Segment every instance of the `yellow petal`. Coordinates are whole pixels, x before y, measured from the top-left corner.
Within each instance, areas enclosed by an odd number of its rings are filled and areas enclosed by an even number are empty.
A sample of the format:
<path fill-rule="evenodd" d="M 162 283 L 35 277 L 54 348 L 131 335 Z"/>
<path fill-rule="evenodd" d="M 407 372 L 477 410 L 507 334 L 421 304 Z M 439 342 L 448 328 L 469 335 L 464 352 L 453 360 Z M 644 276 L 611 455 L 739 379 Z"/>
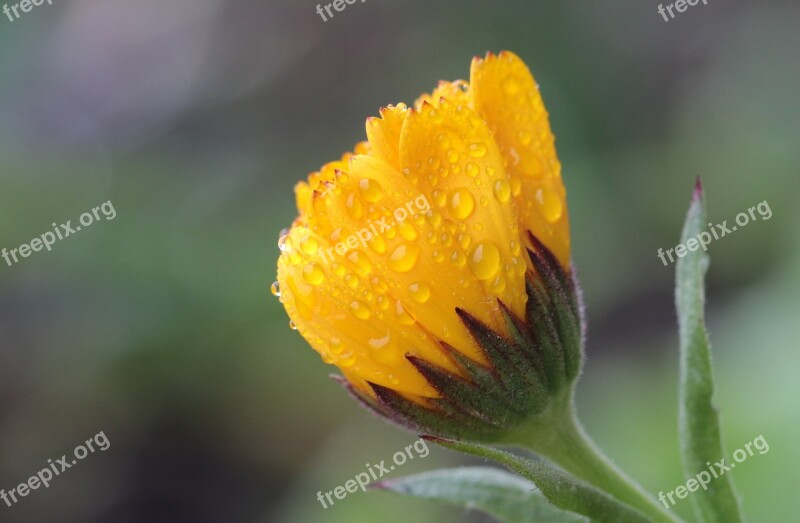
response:
<path fill-rule="evenodd" d="M 495 56 L 489 53 L 485 59 L 476 58 L 472 61 L 470 96 L 472 106 L 490 127 L 501 150 L 508 173 L 510 186 L 517 202 L 523 226 L 532 231 L 556 256 L 563 265 L 568 266 L 570 257 L 568 216 L 566 206 L 566 193 L 561 180 L 561 166 L 556 153 L 554 139 L 538 86 L 524 62 L 512 52 L 504 51 Z"/>
<path fill-rule="evenodd" d="M 372 155 L 382 160 L 391 166 L 399 170 L 399 151 L 400 131 L 407 112 L 406 104 L 399 104 L 395 106 L 391 105 L 380 110 L 380 118 L 371 117 L 366 120 L 366 131 Z"/>
<path fill-rule="evenodd" d="M 456 80 L 452 82 L 444 81 L 440 81 L 431 94 L 425 93 L 416 99 L 414 106 L 419 111 L 424 101 L 436 105 L 442 97 L 455 104 L 469 104 L 468 83 L 463 80 Z"/>
<path fill-rule="evenodd" d="M 468 106 L 455 104 L 443 99 L 438 106 L 423 102 L 419 111 L 411 111 L 406 119 L 401 136 L 401 163 L 405 174 L 422 194 L 427 194 L 433 208 L 425 218 L 424 240 L 419 244 L 435 263 L 421 271 L 415 270 L 413 277 L 427 279 L 432 287 L 435 305 L 423 308 L 430 315 L 434 306 L 439 310 L 431 327 L 432 331 L 472 358 L 482 362 L 482 354 L 473 346 L 467 333 L 453 312 L 455 307 L 461 307 L 492 326 L 502 329 L 502 322 L 495 305 L 495 297 L 500 297 L 514 312 L 521 313 L 526 299 L 523 285 L 524 265 L 518 249 L 519 235 L 518 220 L 513 202 L 499 202 L 494 194 L 493 186 L 505 178 L 500 153 L 485 123 Z M 436 250 L 443 256 L 443 261 L 438 261 Z M 445 335 L 456 336 L 450 341 Z"/>

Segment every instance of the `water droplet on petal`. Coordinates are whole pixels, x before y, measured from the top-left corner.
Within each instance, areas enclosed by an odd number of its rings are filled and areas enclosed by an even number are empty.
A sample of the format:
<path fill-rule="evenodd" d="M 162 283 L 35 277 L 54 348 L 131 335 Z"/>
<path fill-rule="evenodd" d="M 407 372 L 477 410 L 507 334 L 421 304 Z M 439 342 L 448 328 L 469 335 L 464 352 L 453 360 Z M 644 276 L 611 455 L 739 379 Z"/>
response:
<path fill-rule="evenodd" d="M 457 162 L 460 156 L 460 155 L 455 149 L 451 149 L 447 151 L 447 159 L 449 163 L 453 164 Z"/>
<path fill-rule="evenodd" d="M 285 253 L 287 249 L 286 242 L 288 238 L 288 234 L 283 234 L 279 237 L 278 242 L 278 246 L 280 251 Z"/>
<path fill-rule="evenodd" d="M 464 253 L 458 250 L 454 250 L 450 256 L 450 260 L 453 265 L 457 267 L 463 267 L 466 263 L 466 257 Z"/>
<path fill-rule="evenodd" d="M 479 280 L 487 280 L 493 277 L 497 272 L 500 266 L 500 252 L 494 243 L 490 240 L 483 240 L 474 247 L 468 261 L 470 270 Z"/>
<path fill-rule="evenodd" d="M 427 284 L 419 282 L 420 283 L 414 283 L 409 286 L 408 289 L 411 295 L 412 299 L 418 303 L 423 304 L 427 302 L 430 297 L 431 293 L 431 288 Z"/>
<path fill-rule="evenodd" d="M 276 281 L 271 284 L 270 291 L 271 289 L 271 294 L 277 297 L 280 297 L 281 295 L 280 287 L 278 282 Z"/>
<path fill-rule="evenodd" d="M 487 151 L 487 147 L 484 143 L 480 142 L 474 142 L 469 145 L 468 148 L 471 156 L 477 158 L 484 157 Z"/>
<path fill-rule="evenodd" d="M 553 223 L 561 217 L 563 212 L 563 206 L 559 197 L 554 191 L 546 188 L 541 188 L 537 191 L 535 199 L 538 204 L 540 213 L 549 223 Z"/>
<path fill-rule="evenodd" d="M 352 367 L 356 362 L 356 357 L 352 352 L 342 356 L 336 363 L 340 367 L 345 368 Z"/>
<path fill-rule="evenodd" d="M 387 266 L 392 270 L 399 273 L 404 273 L 410 271 L 416 263 L 420 254 L 420 247 L 415 244 L 409 243 L 403 243 L 396 248 L 391 254 L 387 263 Z"/>
<path fill-rule="evenodd" d="M 371 313 L 368 307 L 363 303 L 358 300 L 353 300 L 350 305 L 351 311 L 355 317 L 362 320 L 366 320 L 370 318 Z"/>
<path fill-rule="evenodd" d="M 347 258 L 353 265 L 358 274 L 363 277 L 367 276 L 372 270 L 372 266 L 366 255 L 362 252 L 358 250 L 355 250 L 348 253 Z"/>
<path fill-rule="evenodd" d="M 359 280 L 358 278 L 355 274 L 349 273 L 345 275 L 344 280 L 346 285 L 352 289 L 357 289 L 359 285 Z"/>
<path fill-rule="evenodd" d="M 333 337 L 330 341 L 330 349 L 333 354 L 340 355 L 344 350 L 344 346 L 339 338 Z"/>
<path fill-rule="evenodd" d="M 366 243 L 370 248 L 372 250 L 378 254 L 382 254 L 386 252 L 387 248 L 385 240 L 380 236 L 375 236 Z"/>
<path fill-rule="evenodd" d="M 378 182 L 367 178 L 364 178 L 359 181 L 359 189 L 361 194 L 365 201 L 372 203 L 378 202 L 382 198 L 383 194 L 382 188 Z"/>
<path fill-rule="evenodd" d="M 418 237 L 418 233 L 414 227 L 407 221 L 403 221 L 398 224 L 397 228 L 404 239 L 411 241 L 415 241 Z"/>
<path fill-rule="evenodd" d="M 505 290 L 506 286 L 506 282 L 505 277 L 501 274 L 496 277 L 493 281 L 490 288 L 492 292 L 497 294 L 501 293 Z"/>
<path fill-rule="evenodd" d="M 494 185 L 494 194 L 497 200 L 503 203 L 508 202 L 511 196 L 511 187 L 508 181 L 500 179 L 496 181 Z"/>
<path fill-rule="evenodd" d="M 459 188 L 454 191 L 451 196 L 449 209 L 452 215 L 457 219 L 463 220 L 469 217 L 475 209 L 475 201 L 473 196 L 469 190 L 465 188 Z"/>
<path fill-rule="evenodd" d="M 431 194 L 432 199 L 433 203 L 439 207 L 443 207 L 446 203 L 446 192 L 440 189 L 435 189 Z"/>
<path fill-rule="evenodd" d="M 289 324 L 290 329 L 295 330 L 297 330 L 297 327 L 294 321 L 290 319 Z"/>
<path fill-rule="evenodd" d="M 362 218 L 364 213 L 363 206 L 361 202 L 353 192 L 346 198 L 345 205 L 348 210 L 353 218 L 357 220 Z"/>
<path fill-rule="evenodd" d="M 324 278 L 324 272 L 318 264 L 314 263 L 309 263 L 304 267 L 303 272 L 303 279 L 309 284 L 313 286 L 318 286 L 323 282 Z"/>
<path fill-rule="evenodd" d="M 387 332 L 384 337 L 378 338 L 372 338 L 368 340 L 368 344 L 372 347 L 376 349 L 380 349 L 388 344 L 391 338 L 391 333 Z"/>

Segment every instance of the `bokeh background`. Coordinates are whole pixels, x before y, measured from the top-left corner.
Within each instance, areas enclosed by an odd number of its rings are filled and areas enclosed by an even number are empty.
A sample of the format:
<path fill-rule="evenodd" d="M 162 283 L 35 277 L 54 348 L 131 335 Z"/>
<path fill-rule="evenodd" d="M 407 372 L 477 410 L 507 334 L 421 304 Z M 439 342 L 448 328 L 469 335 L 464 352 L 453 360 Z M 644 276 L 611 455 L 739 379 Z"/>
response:
<path fill-rule="evenodd" d="M 733 472 L 751 522 L 798 522 L 800 506 L 794 487 L 800 482 L 799 415 L 800 190 L 800 7 L 795 0 L 738 3 L 709 0 L 664 23 L 655 0 L 602 2 L 430 0 L 358 2 L 324 23 L 311 1 L 183 0 L 75 0 L 38 7 L 16 21 L 0 20 L 0 247 L 12 248 L 110 199 L 118 214 L 10 267 L 0 262 L 0 487 L 9 490 L 101 430 L 112 443 L 11 508 L 0 503 L 0 520 L 12 522 L 394 522 L 490 521 L 472 512 L 378 492 L 352 494 L 325 511 L 314 498 L 414 441 L 414 436 L 385 425 L 352 403 L 328 376 L 331 371 L 298 335 L 269 287 L 275 277 L 278 232 L 295 218 L 292 186 L 364 137 L 364 119 L 388 103 L 410 102 L 441 79 L 468 78 L 470 59 L 489 50 L 512 49 L 531 66 L 547 102 L 567 185 L 575 261 L 580 271 L 589 317 L 588 363 L 578 389 L 579 414 L 600 446 L 653 493 L 682 484 L 676 434 L 677 337 L 672 292 L 674 267 L 663 267 L 655 252 L 676 245 L 696 175 L 706 186 L 709 219 L 717 224 L 766 199 L 773 213 L 710 245 L 709 320 L 725 439 L 729 453 L 763 433 L 771 451 L 751 458 Z M 430 456 L 408 463 L 393 476 L 467 462 L 456 454 L 432 447 Z M 674 509 L 692 519 L 688 499 Z"/>

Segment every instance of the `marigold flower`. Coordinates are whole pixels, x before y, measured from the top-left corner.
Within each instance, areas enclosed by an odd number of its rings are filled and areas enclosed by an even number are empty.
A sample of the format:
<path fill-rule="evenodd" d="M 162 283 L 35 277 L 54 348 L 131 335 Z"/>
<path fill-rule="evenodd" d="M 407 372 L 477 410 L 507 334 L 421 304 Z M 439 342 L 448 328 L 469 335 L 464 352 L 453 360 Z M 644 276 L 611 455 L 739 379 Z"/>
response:
<path fill-rule="evenodd" d="M 278 280 L 274 287 L 297 330 L 323 358 L 341 370 L 348 389 L 374 411 L 418 430 L 485 440 L 498 439 L 507 427 L 545 409 L 551 397 L 573 382 L 580 368 L 580 312 L 570 264 L 570 245 L 566 198 L 553 136 L 537 84 L 521 59 L 509 51 L 473 58 L 469 81 L 443 82 L 408 108 L 404 103 L 380 109 L 380 118 L 370 117 L 366 123 L 366 139 L 339 160 L 327 164 L 295 187 L 299 215 L 279 240 Z"/>

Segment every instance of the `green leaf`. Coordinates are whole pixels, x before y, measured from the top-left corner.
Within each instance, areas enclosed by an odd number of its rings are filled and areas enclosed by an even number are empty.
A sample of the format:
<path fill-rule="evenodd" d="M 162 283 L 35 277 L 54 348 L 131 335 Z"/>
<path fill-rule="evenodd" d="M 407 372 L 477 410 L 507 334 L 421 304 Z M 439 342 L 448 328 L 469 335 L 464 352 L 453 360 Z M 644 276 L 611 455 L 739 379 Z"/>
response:
<path fill-rule="evenodd" d="M 483 511 L 506 523 L 574 523 L 587 522 L 586 518 L 563 511 L 550 504 L 541 494 L 533 483 L 503 470 L 487 467 L 465 467 L 439 470 L 381 482 L 376 487 L 415 497 L 448 502 L 459 506 Z"/>
<path fill-rule="evenodd" d="M 450 449 L 493 460 L 500 463 L 511 471 L 533 482 L 547 499 L 554 505 L 565 511 L 579 514 L 599 523 L 649 523 L 651 520 L 638 511 L 612 497 L 608 494 L 568 474 L 542 459 L 535 460 L 483 445 L 423 436 L 423 438 Z"/>
<path fill-rule="evenodd" d="M 679 430 L 684 473 L 687 480 L 708 469 L 707 462 L 715 463 L 724 457 L 718 412 L 714 404 L 714 381 L 709 341 L 704 318 L 704 278 L 708 263 L 708 257 L 703 249 L 697 248 L 678 260 L 676 266 L 676 303 L 679 323 L 680 351 Z M 738 497 L 735 491 L 731 475 L 727 473 L 711 480 L 707 490 L 700 489 L 689 494 L 699 520 L 705 523 L 734 523 L 743 521 Z M 698 180 L 680 240 L 685 245 L 707 228 L 702 188 Z"/>

